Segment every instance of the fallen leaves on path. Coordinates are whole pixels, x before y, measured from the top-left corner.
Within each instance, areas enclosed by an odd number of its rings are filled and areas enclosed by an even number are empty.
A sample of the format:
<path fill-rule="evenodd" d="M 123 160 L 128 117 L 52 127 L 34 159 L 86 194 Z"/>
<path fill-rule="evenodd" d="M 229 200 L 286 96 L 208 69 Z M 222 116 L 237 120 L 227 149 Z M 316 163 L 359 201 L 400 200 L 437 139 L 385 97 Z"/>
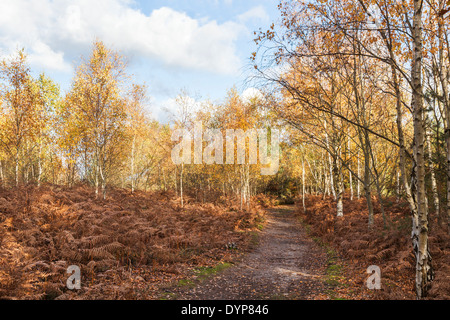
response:
<path fill-rule="evenodd" d="M 169 288 L 176 298 L 186 300 L 309 300 L 316 299 L 325 289 L 325 285 L 322 280 L 326 258 L 326 254 L 306 234 L 295 214 L 295 207 L 286 207 L 282 206 L 270 209 L 264 230 L 260 233 L 258 243 L 252 251 L 244 255 L 239 263 L 214 277 L 198 283 L 193 287 Z"/>

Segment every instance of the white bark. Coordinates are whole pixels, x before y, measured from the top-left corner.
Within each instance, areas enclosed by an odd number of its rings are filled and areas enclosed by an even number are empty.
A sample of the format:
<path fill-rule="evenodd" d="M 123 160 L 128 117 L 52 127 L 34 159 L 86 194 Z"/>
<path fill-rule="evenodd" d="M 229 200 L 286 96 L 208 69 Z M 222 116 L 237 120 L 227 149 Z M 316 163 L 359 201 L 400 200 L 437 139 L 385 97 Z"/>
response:
<path fill-rule="evenodd" d="M 5 187 L 5 182 L 4 178 L 3 167 L 2 160 L 0 160 L 0 180 L 1 182 L 3 187 Z"/>
<path fill-rule="evenodd" d="M 440 203 L 437 184 L 435 171 L 432 159 L 432 150 L 431 146 L 430 135 L 426 134 L 427 144 L 427 149 L 429 157 L 430 170 L 431 176 L 431 183 L 433 198 L 433 202 L 436 214 L 439 216 L 440 208 Z"/>
<path fill-rule="evenodd" d="M 348 165 L 350 169 L 349 172 L 349 178 L 350 196 L 350 200 L 353 201 L 354 197 L 353 179 L 353 175 L 351 169 L 351 160 Z M 351 140 L 349 135 L 348 137 L 348 147 L 349 157 L 351 157 Z"/>
<path fill-rule="evenodd" d="M 302 162 L 302 203 L 304 212 L 306 212 L 305 195 L 305 164 L 303 159 Z"/>
<path fill-rule="evenodd" d="M 413 94 L 414 126 L 414 132 L 415 144 L 414 148 L 415 164 L 415 173 L 417 212 L 413 217 L 413 227 L 412 234 L 413 246 L 416 257 L 416 292 L 418 299 L 426 297 L 429 286 L 433 278 L 433 273 L 431 265 L 431 259 L 428 248 L 428 209 L 426 203 L 424 145 L 425 140 L 424 123 L 424 112 L 422 75 L 423 53 L 423 28 L 422 24 L 423 0 L 414 0 L 414 11 L 412 37 L 413 37 L 413 57 L 411 75 L 412 90 Z"/>

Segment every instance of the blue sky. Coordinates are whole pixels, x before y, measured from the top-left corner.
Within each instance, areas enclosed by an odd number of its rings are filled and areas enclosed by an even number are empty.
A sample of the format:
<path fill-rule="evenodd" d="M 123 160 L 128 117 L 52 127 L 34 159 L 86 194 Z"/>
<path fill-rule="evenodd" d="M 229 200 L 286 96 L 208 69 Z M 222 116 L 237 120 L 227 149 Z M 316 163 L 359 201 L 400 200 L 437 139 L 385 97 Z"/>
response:
<path fill-rule="evenodd" d="M 249 58 L 254 49 L 253 32 L 261 28 L 266 29 L 273 22 L 279 19 L 278 0 L 155 0 L 151 1 L 123 0 L 0 0 L 0 56 L 5 57 L 22 47 L 26 49 L 34 73 L 44 72 L 60 84 L 63 91 L 69 88 L 75 66 L 81 57 L 89 54 L 93 40 L 97 38 L 129 58 L 129 70 L 135 77 L 136 82 L 147 84 L 152 103 L 150 109 L 155 118 L 165 122 L 166 116 L 161 108 L 174 108 L 174 98 L 183 88 L 194 97 L 219 102 L 234 85 L 242 92 L 246 89 L 244 83 L 251 69 L 249 65 Z"/>

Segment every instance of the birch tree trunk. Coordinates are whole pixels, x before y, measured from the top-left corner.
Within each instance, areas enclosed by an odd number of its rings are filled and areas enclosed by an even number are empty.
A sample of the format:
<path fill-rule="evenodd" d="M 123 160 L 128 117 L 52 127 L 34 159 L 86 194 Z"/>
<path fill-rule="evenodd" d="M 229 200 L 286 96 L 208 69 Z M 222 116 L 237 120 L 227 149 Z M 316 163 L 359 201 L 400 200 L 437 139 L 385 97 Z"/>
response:
<path fill-rule="evenodd" d="M 442 88 L 443 86 L 443 93 L 445 104 L 445 129 L 446 149 L 447 171 L 447 206 L 446 210 L 447 214 L 447 220 L 449 232 L 450 234 L 450 105 L 449 101 L 450 97 L 447 88 L 448 88 L 447 73 L 442 76 L 443 80 Z"/>
<path fill-rule="evenodd" d="M 42 168 L 42 159 L 41 161 L 42 153 L 42 143 L 43 142 L 39 141 L 39 148 L 38 153 L 39 151 L 38 158 L 38 179 L 37 177 L 38 182 L 38 186 L 42 185 L 41 184 Z"/>
<path fill-rule="evenodd" d="M 433 272 L 431 264 L 431 258 L 428 247 L 428 209 L 426 203 L 425 174 L 424 140 L 425 140 L 424 127 L 424 109 L 422 75 L 423 53 L 423 28 L 422 24 L 423 0 L 414 0 L 414 11 L 412 37 L 413 37 L 413 57 L 411 74 L 412 92 L 412 98 L 414 114 L 414 136 L 415 142 L 414 146 L 415 166 L 414 172 L 415 176 L 414 180 L 416 184 L 415 188 L 417 204 L 417 214 L 413 214 L 413 223 L 412 238 L 413 246 L 416 257 L 416 294 L 419 299 L 426 297 L 428 290 L 433 279 Z"/>
<path fill-rule="evenodd" d="M 97 163 L 95 165 L 95 193 L 97 199 L 99 195 L 99 165 L 97 160 Z"/>
<path fill-rule="evenodd" d="M 302 203 L 304 212 L 306 212 L 305 195 L 305 164 L 303 159 L 302 162 Z"/>
<path fill-rule="evenodd" d="M 448 88 L 449 82 L 448 65 L 448 61 L 444 61 L 445 58 L 450 58 L 445 53 L 444 46 L 448 44 L 448 39 L 445 33 L 445 24 L 444 17 L 440 16 L 438 18 L 438 39 L 439 61 L 439 65 L 436 71 L 438 74 L 441 87 L 440 87 L 442 95 L 442 103 L 444 108 L 442 111 L 445 134 L 446 145 L 447 175 L 447 197 L 446 212 L 449 234 L 450 232 L 450 97 Z M 442 11 L 446 5 L 446 1 L 441 1 L 439 4 L 439 11 Z M 441 222 L 442 217 L 439 221 Z"/>
<path fill-rule="evenodd" d="M 136 136 L 134 135 L 133 137 L 131 153 L 131 163 L 130 167 L 131 183 L 131 192 L 134 193 L 135 189 L 135 179 L 134 174 L 135 176 L 135 168 L 134 170 L 135 163 L 135 150 L 136 140 Z"/>
<path fill-rule="evenodd" d="M 364 188 L 366 200 L 367 202 L 369 217 L 368 222 L 369 229 L 373 227 L 374 221 L 374 214 L 371 191 L 371 174 L 370 161 L 370 157 L 368 149 L 368 141 L 369 137 L 367 132 L 364 132 L 365 138 L 365 142 L 366 144 L 364 148 Z"/>
<path fill-rule="evenodd" d="M 361 177 L 361 171 L 360 154 L 358 150 L 357 161 L 357 171 L 358 177 Z M 357 181 L 357 198 L 360 199 L 361 197 L 361 183 L 359 179 Z"/>
<path fill-rule="evenodd" d="M 417 210 L 417 206 L 411 190 L 411 187 L 407 180 L 406 167 L 407 151 L 406 151 L 404 134 L 403 129 L 403 121 L 402 100 L 399 80 L 397 71 L 393 65 L 391 69 L 392 73 L 394 89 L 396 97 L 397 126 L 397 130 L 399 145 L 399 158 L 400 180 L 401 183 L 404 188 L 406 194 L 406 198 L 408 202 L 413 215 L 415 215 Z"/>
<path fill-rule="evenodd" d="M 336 192 L 337 208 L 337 215 L 338 217 L 342 217 L 344 216 L 343 211 L 343 195 L 344 191 L 343 184 L 343 176 L 342 167 L 338 167 L 338 164 L 336 159 L 335 162 L 334 169 L 336 173 L 337 188 Z"/>
<path fill-rule="evenodd" d="M 181 166 L 180 181 L 180 193 L 181 205 L 182 209 L 184 207 L 183 190 L 183 177 L 184 169 L 184 165 L 182 162 Z"/>
<path fill-rule="evenodd" d="M 177 171 L 178 166 L 175 166 L 174 175 L 174 180 L 175 194 L 178 194 L 178 180 L 177 173 L 178 169 Z"/>
<path fill-rule="evenodd" d="M 104 174 L 104 170 L 102 165 L 100 165 L 99 168 L 100 175 L 101 179 L 101 183 L 102 195 L 103 200 L 107 199 L 106 198 L 106 178 Z"/>
<path fill-rule="evenodd" d="M 351 168 L 351 161 L 349 161 L 348 167 L 350 168 L 349 173 L 349 178 L 350 196 L 350 200 L 353 201 L 354 197 L 353 179 L 353 176 Z M 348 147 L 349 159 L 351 159 L 351 142 L 350 135 L 348 135 Z"/>
<path fill-rule="evenodd" d="M 328 153 L 329 175 L 329 186 L 332 194 L 334 198 L 334 200 L 337 200 L 337 196 L 335 187 L 334 182 L 335 179 L 334 174 L 334 168 L 335 164 L 329 151 Z M 327 130 L 327 123 L 325 120 L 324 122 L 326 145 L 327 150 L 330 150 L 329 137 Z"/>
<path fill-rule="evenodd" d="M 439 218 L 440 215 L 439 213 L 440 211 L 440 203 L 437 184 L 435 171 L 432 159 L 432 150 L 431 146 L 430 135 L 427 134 L 426 137 L 427 149 L 429 157 L 430 170 L 431 176 L 431 184 L 433 197 L 433 201 L 434 207 L 436 214 Z"/>
<path fill-rule="evenodd" d="M 15 158 L 15 180 L 16 188 L 19 184 L 19 156 L 18 151 Z"/>
<path fill-rule="evenodd" d="M 243 176 L 243 166 L 242 164 L 239 168 L 240 186 L 240 208 L 241 212 L 243 208 L 243 191 L 244 187 Z"/>
<path fill-rule="evenodd" d="M 1 186 L 5 188 L 6 187 L 6 183 L 4 178 L 3 167 L 3 162 L 4 161 L 0 160 L 0 176 Z"/>

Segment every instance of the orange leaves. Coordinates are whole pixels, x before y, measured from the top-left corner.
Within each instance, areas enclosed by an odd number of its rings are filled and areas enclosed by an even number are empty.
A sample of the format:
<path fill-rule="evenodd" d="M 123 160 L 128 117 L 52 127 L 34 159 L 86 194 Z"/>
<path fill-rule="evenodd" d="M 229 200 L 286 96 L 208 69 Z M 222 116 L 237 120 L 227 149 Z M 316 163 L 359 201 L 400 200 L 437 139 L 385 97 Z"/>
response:
<path fill-rule="evenodd" d="M 121 84 L 126 79 L 124 58 L 104 46 L 103 42 L 95 41 L 93 45 L 93 50 L 89 58 L 82 63 L 77 69 L 71 91 L 67 96 L 62 112 L 65 118 L 62 134 L 61 144 L 71 153 L 75 150 L 83 151 L 85 156 L 89 156 L 89 161 L 85 163 L 95 172 L 93 179 L 98 181 L 100 175 L 104 185 L 106 178 L 107 164 L 113 167 L 123 160 L 125 149 L 123 147 L 126 116 L 126 104 L 122 92 Z"/>
<path fill-rule="evenodd" d="M 26 139 L 34 136 L 36 132 L 37 122 L 36 115 L 38 108 L 39 97 L 26 60 L 26 56 L 23 50 L 19 50 L 16 55 L 8 59 L 3 60 L 0 66 L 0 75 L 3 81 L 3 85 L 1 89 L 0 96 L 2 99 L 2 111 L 1 115 L 4 122 L 0 143 L 0 148 L 7 152 L 10 156 L 15 157 L 21 152 Z"/>
<path fill-rule="evenodd" d="M 377 37 L 373 36 L 369 38 L 368 41 L 370 44 L 373 44 L 379 41 L 380 39 Z"/>
<path fill-rule="evenodd" d="M 129 276 L 132 271 L 140 275 L 153 284 L 153 288 L 138 298 L 155 298 L 158 286 L 167 285 L 160 274 L 174 272 L 186 276 L 193 266 L 216 264 L 223 259 L 229 259 L 233 253 L 224 246 L 231 241 L 245 247 L 246 236 L 240 228 L 238 233 L 233 230 L 240 221 L 240 227 L 254 229 L 259 222 L 258 217 L 259 211 L 254 210 L 250 213 L 228 212 L 226 207 L 209 204 L 189 203 L 181 211 L 172 193 L 166 194 L 137 192 L 132 195 L 125 190 L 112 190 L 112 196 L 106 201 L 96 200 L 94 190 L 83 186 L 75 188 L 20 188 L 10 191 L 0 191 L 0 209 L 6 217 L 0 223 L 0 294 L 0 298 L 19 298 L 32 297 L 39 300 L 38 295 L 47 293 L 46 287 L 53 287 L 53 298 L 84 298 L 113 299 L 117 297 L 109 290 L 130 284 L 137 285 Z M 67 278 L 66 269 L 71 264 L 79 265 L 82 271 L 82 291 L 69 293 L 63 288 Z M 30 212 L 16 216 L 26 204 L 25 192 L 31 199 Z M 38 270 L 48 272 L 48 277 L 39 277 Z M 131 294 L 137 299 L 138 292 L 131 290 Z M 110 279 L 111 274 L 118 278 Z M 27 287 L 27 283 L 35 284 Z"/>

